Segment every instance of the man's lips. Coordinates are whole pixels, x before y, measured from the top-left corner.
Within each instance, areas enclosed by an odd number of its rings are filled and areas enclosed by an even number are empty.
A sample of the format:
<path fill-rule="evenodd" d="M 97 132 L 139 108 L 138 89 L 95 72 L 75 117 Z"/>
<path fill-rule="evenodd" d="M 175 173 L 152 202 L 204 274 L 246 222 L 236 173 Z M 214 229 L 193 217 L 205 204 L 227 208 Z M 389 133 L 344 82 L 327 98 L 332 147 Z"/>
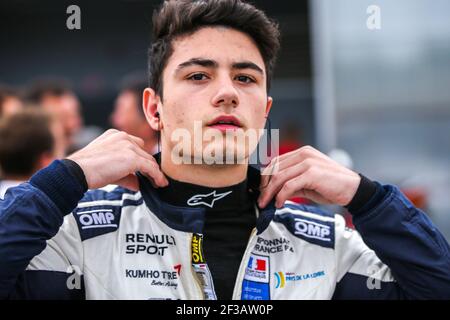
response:
<path fill-rule="evenodd" d="M 207 124 L 207 126 L 222 131 L 231 130 L 235 130 L 242 127 L 241 123 L 240 122 L 237 118 L 233 116 L 224 115 L 216 118 L 214 120 Z"/>
<path fill-rule="evenodd" d="M 234 125 L 224 124 L 215 124 L 207 127 L 215 129 L 222 131 L 222 132 L 227 131 L 233 131 L 239 129 L 240 127 Z"/>

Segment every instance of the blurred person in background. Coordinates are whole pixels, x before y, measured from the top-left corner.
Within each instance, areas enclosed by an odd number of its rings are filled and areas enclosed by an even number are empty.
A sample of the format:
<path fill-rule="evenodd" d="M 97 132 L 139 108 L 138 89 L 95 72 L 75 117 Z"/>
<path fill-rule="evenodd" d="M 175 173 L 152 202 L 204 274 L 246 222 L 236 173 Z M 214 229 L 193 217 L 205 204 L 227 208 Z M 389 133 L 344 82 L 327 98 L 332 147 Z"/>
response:
<path fill-rule="evenodd" d="M 22 109 L 23 105 L 22 99 L 17 91 L 10 87 L 2 85 L 0 85 L 0 118 L 8 115 L 18 111 L 18 110 Z"/>
<path fill-rule="evenodd" d="M 23 105 L 23 102 L 18 92 L 12 88 L 8 86 L 0 84 L 0 118 L 14 113 L 22 109 Z M 0 180 L 3 175 L 0 165 Z"/>
<path fill-rule="evenodd" d="M 83 120 L 81 114 L 81 107 L 79 99 L 69 86 L 62 80 L 41 80 L 33 84 L 30 88 L 27 94 L 27 101 L 32 104 L 40 106 L 51 113 L 54 114 L 61 123 L 63 130 L 63 135 L 66 153 L 70 153 L 77 150 L 78 148 L 76 140 L 76 136 L 82 128 L 83 124 Z"/>
<path fill-rule="evenodd" d="M 34 108 L 26 108 L 15 113 L 4 117 L 0 121 L 0 166 L 3 172 L 2 180 L 0 180 L 0 199 L 2 199 L 7 189 L 28 180 L 34 173 L 50 164 L 54 160 L 64 156 L 63 145 L 60 137 L 62 137 L 62 128 L 59 123 L 51 115 L 44 111 Z"/>
<path fill-rule="evenodd" d="M 146 79 L 137 75 L 130 75 L 123 80 L 122 88 L 115 102 L 113 114 L 112 112 L 110 120 L 114 128 L 140 138 L 145 142 L 144 148 L 149 154 L 154 154 L 158 152 L 158 132 L 153 130 L 148 124 L 142 106 L 142 96 L 143 92 L 148 85 Z"/>

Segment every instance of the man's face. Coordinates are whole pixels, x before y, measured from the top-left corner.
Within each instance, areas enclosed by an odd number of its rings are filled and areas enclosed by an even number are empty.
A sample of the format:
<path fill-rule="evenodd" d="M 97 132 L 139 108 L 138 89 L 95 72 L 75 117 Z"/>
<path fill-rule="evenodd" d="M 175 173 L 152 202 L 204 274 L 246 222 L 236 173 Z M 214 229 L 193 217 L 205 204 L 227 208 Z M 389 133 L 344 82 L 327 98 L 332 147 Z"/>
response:
<path fill-rule="evenodd" d="M 76 96 L 70 93 L 67 93 L 60 96 L 46 95 L 41 103 L 47 110 L 54 114 L 58 117 L 62 124 L 65 136 L 68 144 L 70 145 L 74 136 L 81 128 L 83 123 L 82 118 L 80 112 L 80 105 L 78 100 Z"/>
<path fill-rule="evenodd" d="M 220 149 L 225 157 L 226 152 L 235 153 L 239 144 L 232 139 L 226 138 L 226 132 L 238 131 L 247 133 L 251 129 L 263 129 L 265 124 L 265 117 L 271 106 L 271 98 L 267 97 L 265 64 L 257 47 L 248 35 L 233 29 L 222 27 L 205 27 L 190 35 L 174 40 L 173 45 L 173 52 L 163 73 L 163 100 L 158 106 L 161 114 L 162 130 L 162 145 L 169 150 L 173 150 L 180 140 L 173 141 L 175 130 L 184 129 L 190 134 L 191 142 L 190 154 L 184 156 L 191 159 L 202 153 L 204 149 L 215 150 Z M 200 120 L 203 134 L 210 137 L 209 141 L 203 141 L 199 144 L 194 142 L 194 123 L 197 122 L 197 133 Z M 245 148 L 246 159 L 256 146 L 256 140 L 250 146 Z M 222 122 L 233 122 L 233 124 L 217 123 L 221 116 L 225 117 Z M 213 138 L 221 135 L 223 140 Z"/>
<path fill-rule="evenodd" d="M 0 108 L 2 116 L 4 116 L 12 114 L 17 112 L 22 109 L 23 105 L 21 101 L 21 100 L 16 97 L 12 96 L 8 96 L 3 102 L 2 106 L 0 106 Z"/>
<path fill-rule="evenodd" d="M 54 146 L 51 160 L 58 159 L 62 159 L 65 155 L 65 151 L 66 145 L 65 147 L 64 129 L 60 121 L 53 119 L 53 121 L 51 121 L 50 130 L 52 134 L 54 141 Z"/>
<path fill-rule="evenodd" d="M 124 131 L 135 136 L 139 136 L 139 131 L 143 124 L 147 125 L 143 116 L 139 112 L 138 108 L 141 108 L 141 101 L 137 98 L 136 94 L 128 90 L 124 90 L 126 91 L 121 92 L 117 98 L 115 103 L 114 110 L 111 116 L 111 122 L 113 126 L 119 130 Z"/>

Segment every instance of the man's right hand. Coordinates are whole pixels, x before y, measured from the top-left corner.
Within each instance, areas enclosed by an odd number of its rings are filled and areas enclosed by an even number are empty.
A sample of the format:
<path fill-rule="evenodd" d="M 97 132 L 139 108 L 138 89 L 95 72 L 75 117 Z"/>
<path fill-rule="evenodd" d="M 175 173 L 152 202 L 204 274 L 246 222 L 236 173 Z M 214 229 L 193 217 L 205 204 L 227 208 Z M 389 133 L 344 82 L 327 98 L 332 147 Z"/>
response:
<path fill-rule="evenodd" d="M 80 166 L 84 173 L 89 189 L 94 189 L 103 187 L 109 184 L 117 184 L 136 191 L 140 188 L 135 172 L 139 171 L 150 179 L 155 187 L 164 187 L 168 185 L 168 182 L 155 159 L 143 149 L 145 143 L 142 139 L 114 129 L 110 129 L 97 138 L 84 148 L 66 158 L 74 161 Z"/>

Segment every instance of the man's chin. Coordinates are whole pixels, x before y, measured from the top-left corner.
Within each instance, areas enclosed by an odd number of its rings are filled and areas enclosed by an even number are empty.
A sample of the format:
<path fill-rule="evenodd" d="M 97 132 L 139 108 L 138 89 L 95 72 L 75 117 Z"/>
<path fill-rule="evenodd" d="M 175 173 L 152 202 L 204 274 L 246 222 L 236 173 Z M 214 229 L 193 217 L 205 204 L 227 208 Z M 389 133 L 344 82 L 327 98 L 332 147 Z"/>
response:
<path fill-rule="evenodd" d="M 227 146 L 222 146 L 208 145 L 203 149 L 202 153 L 202 157 L 205 164 L 228 165 L 245 164 L 247 161 L 249 156 L 248 151 L 245 147 L 235 145 Z"/>
<path fill-rule="evenodd" d="M 249 157 L 248 147 L 239 146 L 235 144 L 226 146 L 220 145 L 209 144 L 201 148 L 195 148 L 192 150 L 183 150 L 180 152 L 172 152 L 172 162 L 176 164 L 220 165 L 236 165 L 247 164 Z"/>

